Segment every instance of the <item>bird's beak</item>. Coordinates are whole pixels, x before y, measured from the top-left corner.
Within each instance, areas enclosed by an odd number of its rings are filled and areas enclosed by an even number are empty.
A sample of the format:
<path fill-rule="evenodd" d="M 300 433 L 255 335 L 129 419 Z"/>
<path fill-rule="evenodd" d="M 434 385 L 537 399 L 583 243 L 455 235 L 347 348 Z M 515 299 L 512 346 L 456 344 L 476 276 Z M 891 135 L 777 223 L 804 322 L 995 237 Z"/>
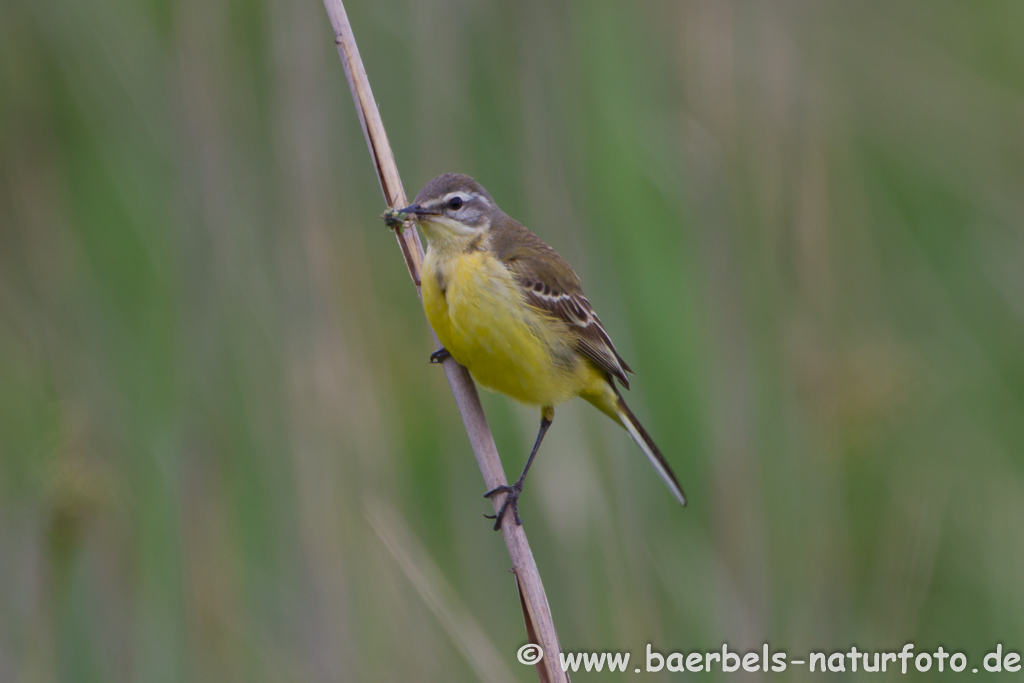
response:
<path fill-rule="evenodd" d="M 399 210 L 402 214 L 408 215 L 411 219 L 416 220 L 422 217 L 432 215 L 436 215 L 437 212 L 425 209 L 418 204 L 415 203 L 407 207 Z"/>

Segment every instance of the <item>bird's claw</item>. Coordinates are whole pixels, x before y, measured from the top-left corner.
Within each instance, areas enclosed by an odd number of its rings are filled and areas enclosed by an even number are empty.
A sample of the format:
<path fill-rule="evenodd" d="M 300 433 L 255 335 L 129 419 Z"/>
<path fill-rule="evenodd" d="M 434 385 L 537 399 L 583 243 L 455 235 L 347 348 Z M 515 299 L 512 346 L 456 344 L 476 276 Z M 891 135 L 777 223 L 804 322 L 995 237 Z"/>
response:
<path fill-rule="evenodd" d="M 494 530 L 500 529 L 502 519 L 510 504 L 516 525 L 522 525 L 522 520 L 518 512 L 518 499 L 522 491 L 522 484 L 518 482 L 513 485 L 500 485 L 485 493 L 483 496 L 489 498 L 498 493 L 503 492 L 507 494 L 496 515 L 483 515 L 489 519 L 495 519 Z"/>
<path fill-rule="evenodd" d="M 442 363 L 447 359 L 451 357 L 451 353 L 445 348 L 441 348 L 430 355 L 430 359 L 429 362 L 433 364 L 438 363 Z"/>

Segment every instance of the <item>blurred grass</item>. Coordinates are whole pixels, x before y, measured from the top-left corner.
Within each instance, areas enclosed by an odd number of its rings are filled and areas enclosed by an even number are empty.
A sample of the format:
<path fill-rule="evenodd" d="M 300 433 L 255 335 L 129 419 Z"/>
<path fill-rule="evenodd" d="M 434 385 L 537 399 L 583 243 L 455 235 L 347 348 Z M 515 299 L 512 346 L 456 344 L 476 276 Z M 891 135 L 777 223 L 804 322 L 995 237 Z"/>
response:
<path fill-rule="evenodd" d="M 732 3 L 719 0 L 525 3 L 384 0 L 348 8 L 410 194 L 439 172 L 466 171 L 573 263 L 623 355 L 638 372 L 630 401 L 675 466 L 693 504 L 680 512 L 623 434 L 586 406 L 561 407 L 522 507 L 565 649 L 680 650 L 757 647 L 765 640 L 792 653 L 870 648 L 964 649 L 976 662 L 996 643 L 1024 647 L 1024 267 L 1024 46 L 1019 2 Z M 368 495 L 394 506 L 459 600 L 520 681 L 534 676 L 512 660 L 524 634 L 505 549 L 483 520 L 482 484 L 442 375 L 426 364 L 430 337 L 396 249 L 377 217 L 383 208 L 323 11 L 318 3 L 200 1 L 132 3 L 7 0 L 0 9 L 0 681 L 332 680 L 474 680 L 474 672 L 366 519 Z M 509 473 L 519 470 L 537 424 L 534 412 L 486 395 L 485 406 Z"/>

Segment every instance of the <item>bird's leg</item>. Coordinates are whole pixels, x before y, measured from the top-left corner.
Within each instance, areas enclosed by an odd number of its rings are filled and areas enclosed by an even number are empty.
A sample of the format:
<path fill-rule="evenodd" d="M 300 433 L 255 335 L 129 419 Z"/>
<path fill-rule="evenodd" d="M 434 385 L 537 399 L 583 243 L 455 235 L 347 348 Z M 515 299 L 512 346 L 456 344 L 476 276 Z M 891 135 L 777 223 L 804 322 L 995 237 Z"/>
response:
<path fill-rule="evenodd" d="M 501 485 L 483 494 L 488 498 L 498 493 L 505 492 L 506 496 L 496 515 L 485 515 L 485 517 L 496 520 L 493 528 L 497 531 L 500 527 L 502 518 L 506 510 L 510 505 L 516 524 L 523 524 L 518 512 L 518 499 L 522 491 L 525 478 L 537 453 L 546 432 L 552 423 L 554 414 L 553 407 L 547 406 L 542 409 L 540 428 L 533 448 L 526 464 L 518 480 L 512 485 Z"/>
<path fill-rule="evenodd" d="M 451 357 L 451 353 L 447 349 L 442 347 L 442 348 L 436 351 L 430 355 L 430 363 L 443 363 L 443 361 Z"/>

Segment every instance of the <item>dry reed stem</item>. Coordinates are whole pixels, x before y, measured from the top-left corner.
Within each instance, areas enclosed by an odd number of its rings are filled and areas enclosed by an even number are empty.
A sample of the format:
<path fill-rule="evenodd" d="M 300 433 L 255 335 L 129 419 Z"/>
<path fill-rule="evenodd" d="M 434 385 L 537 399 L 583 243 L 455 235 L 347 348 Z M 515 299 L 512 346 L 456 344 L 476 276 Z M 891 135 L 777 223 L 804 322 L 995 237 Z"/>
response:
<path fill-rule="evenodd" d="M 401 208 L 408 204 L 390 146 L 356 44 L 342 0 L 323 0 L 333 28 L 338 49 L 386 203 L 389 208 Z M 560 647 L 542 582 L 523 527 L 514 523 L 511 515 L 505 515 L 501 527 L 516 577 L 529 639 L 542 647 L 545 655 L 536 666 L 541 683 L 553 683 L 570 680 L 559 664 Z M 449 358 L 443 366 L 488 490 L 507 483 L 496 447 L 485 418 L 474 383 L 465 368 Z M 405 230 L 395 231 L 407 268 L 420 296 L 420 272 L 424 252 L 414 225 L 408 224 Z M 496 513 L 505 497 L 499 495 L 491 498 Z"/>

